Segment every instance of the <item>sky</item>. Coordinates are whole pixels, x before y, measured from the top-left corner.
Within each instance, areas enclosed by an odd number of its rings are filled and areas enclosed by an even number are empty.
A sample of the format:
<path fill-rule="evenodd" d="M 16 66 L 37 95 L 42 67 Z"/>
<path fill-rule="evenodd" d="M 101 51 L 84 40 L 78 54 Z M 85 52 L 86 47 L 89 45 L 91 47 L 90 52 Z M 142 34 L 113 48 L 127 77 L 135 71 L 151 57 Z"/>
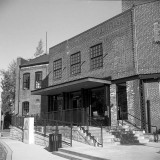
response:
<path fill-rule="evenodd" d="M 108 19 L 120 13 L 121 13 L 121 1 L 109 0 L 111 1 L 105 0 L 0 0 L 0 69 L 6 69 L 10 63 L 18 57 L 22 57 L 26 59 L 33 58 L 37 46 L 40 39 L 44 42 L 44 50 L 46 50 L 45 44 L 46 40 L 46 31 L 47 33 L 47 37 L 48 45 L 47 43 L 48 48 L 49 48 L 80 33 L 103 22 Z"/>
<path fill-rule="evenodd" d="M 121 13 L 121 0 L 58 0 L 0 0 L 0 70 L 4 69 L 6 70 L 11 62 L 19 57 L 26 59 L 34 58 L 34 54 L 39 41 L 42 39 L 44 46 L 44 50 L 46 50 L 46 31 L 47 33 L 47 43 L 48 49 L 53 46 L 66 40 L 88 29 L 97 25 L 118 14 Z"/>

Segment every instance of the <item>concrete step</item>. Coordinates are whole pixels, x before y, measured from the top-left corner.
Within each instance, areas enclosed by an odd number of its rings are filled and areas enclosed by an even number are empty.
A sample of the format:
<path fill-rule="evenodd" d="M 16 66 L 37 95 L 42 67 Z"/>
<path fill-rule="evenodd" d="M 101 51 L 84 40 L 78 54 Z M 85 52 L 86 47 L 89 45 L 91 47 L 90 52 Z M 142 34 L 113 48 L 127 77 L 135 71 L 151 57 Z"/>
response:
<path fill-rule="evenodd" d="M 103 139 L 104 144 L 106 141 L 107 143 L 110 142 L 114 143 L 115 142 L 113 138 L 111 139 Z"/>
<path fill-rule="evenodd" d="M 0 133 L 1 137 L 9 137 L 10 135 L 10 130 L 0 130 Z"/>
<path fill-rule="evenodd" d="M 116 145 L 120 145 L 120 142 L 103 142 L 103 147 L 106 147 L 111 145 L 112 146 Z"/>
<path fill-rule="evenodd" d="M 53 152 L 54 155 L 64 158 L 72 160 L 82 160 L 81 157 L 67 153 L 66 153 L 59 151 L 57 152 Z M 83 158 L 84 160 L 88 160 L 88 158 Z"/>
<path fill-rule="evenodd" d="M 141 130 L 137 131 L 139 130 L 133 130 L 132 133 L 136 135 L 141 135 L 145 134 L 145 131 L 139 131 Z"/>
<path fill-rule="evenodd" d="M 141 143 L 137 140 L 122 140 L 121 139 L 120 144 L 124 145 L 127 144 L 131 144 L 129 145 L 134 144 L 139 144 Z"/>
<path fill-rule="evenodd" d="M 138 140 L 144 139 L 148 139 L 146 138 L 142 135 L 139 136 L 135 135 L 135 138 L 136 136 Z"/>
<path fill-rule="evenodd" d="M 103 135 L 103 137 L 104 139 L 109 138 L 115 138 L 115 136 L 113 135 Z"/>
<path fill-rule="evenodd" d="M 140 141 L 138 142 L 142 144 L 149 143 L 149 139 L 137 139 Z"/>

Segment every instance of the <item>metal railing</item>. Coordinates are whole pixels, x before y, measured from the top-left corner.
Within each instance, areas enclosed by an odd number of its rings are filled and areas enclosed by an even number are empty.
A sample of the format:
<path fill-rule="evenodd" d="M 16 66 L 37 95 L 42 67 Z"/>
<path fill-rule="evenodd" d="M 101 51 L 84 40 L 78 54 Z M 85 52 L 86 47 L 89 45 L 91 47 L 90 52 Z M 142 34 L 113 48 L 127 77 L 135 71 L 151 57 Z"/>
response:
<path fill-rule="evenodd" d="M 88 116 L 88 124 L 87 128 L 88 132 L 92 134 L 93 136 L 94 143 L 96 143 L 101 146 L 103 147 L 103 123 L 99 121 L 98 121 L 94 118 L 90 116 Z M 96 129 L 96 134 L 94 133 L 95 131 Z"/>
<path fill-rule="evenodd" d="M 145 123 L 145 125 L 149 125 L 150 127 L 155 128 L 155 132 L 153 133 L 155 137 L 154 138 L 155 143 L 156 142 L 160 141 L 158 139 L 158 131 L 157 126 L 151 125 L 149 123 Z M 125 119 L 123 118 L 127 113 L 127 115 L 132 117 L 141 122 L 142 124 L 142 120 L 138 118 L 127 112 L 122 112 L 122 124 L 123 126 L 123 121 L 125 121 Z M 132 125 L 133 125 L 133 126 L 138 128 L 136 124 L 132 124 L 134 123 L 132 121 L 131 123 L 128 119 L 127 121 Z"/>
<path fill-rule="evenodd" d="M 71 146 L 72 146 L 72 142 L 73 136 L 72 134 L 73 130 L 73 126 L 78 126 L 82 129 L 83 127 L 84 132 L 88 134 L 93 141 L 95 145 L 97 143 L 98 145 L 103 146 L 103 127 L 102 122 L 101 122 L 90 116 L 88 116 L 88 115 L 85 108 L 77 108 L 75 109 L 71 109 L 53 112 L 44 113 L 40 115 L 39 114 L 33 115 L 30 116 L 33 117 L 34 117 L 35 132 L 44 136 L 50 136 L 48 135 L 54 133 L 58 133 L 62 134 L 62 141 L 67 144 Z M 13 116 L 12 119 L 12 125 L 22 129 L 23 130 L 24 117 L 19 117 Z M 96 128 L 96 132 L 97 134 L 95 136 L 93 128 Z"/>
<path fill-rule="evenodd" d="M 43 134 L 42 135 L 47 137 L 48 136 L 50 135 L 48 134 L 61 134 L 62 136 L 62 142 L 70 146 L 72 146 L 72 131 L 73 127 L 72 123 L 56 120 L 48 119 L 44 119 L 41 117 L 37 115 L 33 117 L 35 117 L 35 132 L 39 134 Z"/>
<path fill-rule="evenodd" d="M 74 109 L 70 109 L 58 111 L 50 112 L 45 113 L 41 114 L 42 119 L 53 121 L 55 121 L 63 123 L 64 127 L 67 124 L 71 124 L 75 126 L 79 126 L 87 135 L 88 136 L 93 140 L 94 144 L 98 143 L 96 144 L 103 146 L 103 123 L 97 120 L 96 120 L 92 117 L 88 115 L 85 108 L 78 108 Z M 96 134 L 94 134 L 93 127 L 96 128 L 96 132 L 99 132 Z"/>
<path fill-rule="evenodd" d="M 71 109 L 56 111 L 42 113 L 41 116 L 44 119 L 49 119 L 61 121 L 66 122 L 77 124 L 85 124 L 87 120 L 87 118 L 85 117 L 87 117 L 85 108 L 74 108 L 76 109 Z"/>

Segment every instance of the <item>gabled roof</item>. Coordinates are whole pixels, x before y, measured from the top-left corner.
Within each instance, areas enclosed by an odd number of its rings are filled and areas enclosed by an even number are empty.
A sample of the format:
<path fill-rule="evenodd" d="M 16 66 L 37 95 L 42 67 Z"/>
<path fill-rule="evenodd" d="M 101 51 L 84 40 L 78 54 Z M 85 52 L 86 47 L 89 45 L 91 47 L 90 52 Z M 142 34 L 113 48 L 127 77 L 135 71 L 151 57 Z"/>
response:
<path fill-rule="evenodd" d="M 48 64 L 49 62 L 49 54 L 44 54 L 40 56 L 33 59 L 31 59 L 19 66 L 22 67 L 26 67 L 31 66 L 44 64 Z"/>

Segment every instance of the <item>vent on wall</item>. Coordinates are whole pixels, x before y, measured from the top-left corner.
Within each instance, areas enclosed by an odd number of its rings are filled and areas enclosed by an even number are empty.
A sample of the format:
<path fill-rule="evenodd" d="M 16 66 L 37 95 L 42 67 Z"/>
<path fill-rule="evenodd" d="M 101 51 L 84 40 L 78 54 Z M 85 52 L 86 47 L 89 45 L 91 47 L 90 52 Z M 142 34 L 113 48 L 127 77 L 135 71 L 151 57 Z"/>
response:
<path fill-rule="evenodd" d="M 155 22 L 154 25 L 154 40 L 156 43 L 160 43 L 160 22 Z"/>

